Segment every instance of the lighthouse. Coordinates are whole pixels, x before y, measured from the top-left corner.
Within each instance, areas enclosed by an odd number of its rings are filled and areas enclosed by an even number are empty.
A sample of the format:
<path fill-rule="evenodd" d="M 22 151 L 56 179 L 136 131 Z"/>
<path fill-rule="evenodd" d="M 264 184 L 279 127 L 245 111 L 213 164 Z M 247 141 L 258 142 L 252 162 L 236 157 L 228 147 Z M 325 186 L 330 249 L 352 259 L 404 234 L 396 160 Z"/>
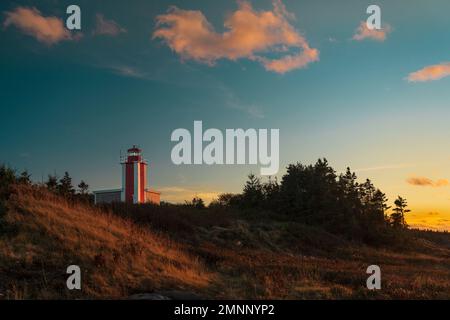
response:
<path fill-rule="evenodd" d="M 122 182 L 121 201 L 125 202 L 140 203 L 145 202 L 146 194 L 147 161 L 143 159 L 142 152 L 143 151 L 136 146 L 134 146 L 127 150 L 127 155 L 121 160 L 122 170 Z"/>
<path fill-rule="evenodd" d="M 94 191 L 95 203 L 103 203 L 122 202 L 138 204 L 151 202 L 149 203 L 160 204 L 160 193 L 147 187 L 147 172 L 148 162 L 143 157 L 142 150 L 135 145 L 133 147 L 127 150 L 127 154 L 119 159 L 122 167 L 122 188 L 109 190 Z"/>

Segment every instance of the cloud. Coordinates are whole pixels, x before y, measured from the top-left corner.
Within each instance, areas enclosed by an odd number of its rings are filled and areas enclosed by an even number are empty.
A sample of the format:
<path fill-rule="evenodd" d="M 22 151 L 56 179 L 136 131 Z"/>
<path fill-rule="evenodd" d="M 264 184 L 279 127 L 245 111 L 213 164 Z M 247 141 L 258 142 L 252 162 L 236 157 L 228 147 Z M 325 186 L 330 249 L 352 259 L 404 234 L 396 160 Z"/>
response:
<path fill-rule="evenodd" d="M 191 201 L 195 197 L 200 197 L 208 204 L 213 200 L 217 198 L 220 192 L 208 191 L 199 190 L 196 188 L 191 189 L 189 188 L 184 188 L 173 186 L 167 186 L 169 187 L 157 188 L 161 193 L 162 200 L 174 203 L 184 203 L 184 201 Z"/>
<path fill-rule="evenodd" d="M 338 41 L 336 38 L 332 37 L 328 37 L 328 42 L 333 43 L 337 43 Z"/>
<path fill-rule="evenodd" d="M 250 104 L 243 103 L 235 93 L 230 89 L 226 86 L 220 83 L 216 88 L 221 95 L 221 99 L 228 108 L 241 111 L 247 114 L 253 118 L 261 119 L 265 117 L 264 111 L 258 105 Z"/>
<path fill-rule="evenodd" d="M 386 39 L 388 33 L 390 33 L 392 29 L 390 25 L 386 24 L 379 30 L 375 29 L 371 30 L 367 27 L 367 23 L 365 21 L 361 21 L 352 38 L 353 40 L 360 41 L 367 39 L 370 39 L 382 42 Z"/>
<path fill-rule="evenodd" d="M 446 77 L 450 75 L 450 62 L 440 63 L 442 64 L 431 65 L 423 68 L 415 72 L 410 73 L 406 79 L 410 82 L 421 82 L 438 80 L 442 78 Z"/>
<path fill-rule="evenodd" d="M 130 66 L 122 65 L 114 65 L 106 67 L 111 70 L 112 70 L 113 73 L 126 77 L 142 79 L 146 79 L 147 78 L 146 74 L 135 68 Z"/>
<path fill-rule="evenodd" d="M 113 20 L 109 20 L 105 18 L 104 18 L 103 14 L 97 14 L 96 17 L 96 26 L 94 31 L 93 32 L 94 35 L 104 35 L 115 36 L 120 34 L 121 33 L 126 33 L 127 31 L 125 28 L 121 27 L 118 23 Z"/>
<path fill-rule="evenodd" d="M 62 19 L 55 17 L 45 17 L 41 15 L 40 11 L 35 8 L 22 7 L 18 7 L 11 11 L 5 12 L 6 18 L 3 24 L 5 28 L 13 25 L 26 34 L 32 36 L 41 42 L 51 45 L 63 40 L 69 40 L 73 38 L 68 30 L 64 26 Z"/>
<path fill-rule="evenodd" d="M 360 168 L 353 170 L 356 172 L 375 171 L 382 170 L 397 169 L 408 168 L 416 166 L 415 164 L 411 164 L 405 163 L 403 164 L 397 164 L 387 165 L 377 166 L 364 168 Z"/>
<path fill-rule="evenodd" d="M 432 212 L 427 212 L 413 213 L 407 216 L 407 222 L 411 228 L 423 229 L 441 231 L 450 231 L 450 220 L 445 217 L 449 216 L 447 214 L 443 214 L 439 212 L 434 211 Z"/>
<path fill-rule="evenodd" d="M 218 59 L 228 59 L 233 61 L 244 58 L 260 62 L 268 70 L 279 73 L 284 73 L 292 70 L 306 67 L 310 63 L 319 60 L 319 50 L 310 47 L 305 38 L 291 26 L 288 20 L 293 19 L 293 15 L 288 12 L 280 0 L 274 0 L 272 11 L 257 11 L 252 8 L 251 4 L 246 1 L 239 1 L 237 10 L 233 12 L 225 19 L 224 26 L 227 30 L 222 33 L 217 33 L 201 11 L 183 10 L 174 6 L 170 8 L 167 13 L 157 16 L 157 22 L 153 37 L 162 39 L 167 45 L 184 59 L 190 59 L 213 66 Z M 267 53 L 281 54 L 281 58 L 269 58 L 260 54 Z M 294 48 L 298 53 L 291 53 Z"/>
<path fill-rule="evenodd" d="M 406 180 L 407 183 L 416 186 L 422 186 L 441 187 L 449 185 L 449 181 L 446 179 L 441 179 L 434 181 L 428 178 L 424 177 L 411 177 Z"/>

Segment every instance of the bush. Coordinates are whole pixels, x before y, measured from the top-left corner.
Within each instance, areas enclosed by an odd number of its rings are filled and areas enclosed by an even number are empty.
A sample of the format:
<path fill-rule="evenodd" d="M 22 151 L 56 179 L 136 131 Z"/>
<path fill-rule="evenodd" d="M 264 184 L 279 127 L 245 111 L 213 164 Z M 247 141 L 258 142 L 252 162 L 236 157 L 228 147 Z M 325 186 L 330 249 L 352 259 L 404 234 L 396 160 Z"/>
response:
<path fill-rule="evenodd" d="M 110 204 L 102 204 L 98 205 L 101 210 L 105 210 L 122 217 L 127 218 L 142 225 L 150 225 L 152 229 L 161 231 L 165 233 L 169 233 L 176 237 L 186 238 L 195 233 L 196 227 L 209 228 L 213 226 L 228 226 L 233 215 L 231 209 L 221 206 L 214 206 L 206 208 L 189 204 L 175 204 L 161 203 L 161 205 L 147 204 L 114 203 Z"/>

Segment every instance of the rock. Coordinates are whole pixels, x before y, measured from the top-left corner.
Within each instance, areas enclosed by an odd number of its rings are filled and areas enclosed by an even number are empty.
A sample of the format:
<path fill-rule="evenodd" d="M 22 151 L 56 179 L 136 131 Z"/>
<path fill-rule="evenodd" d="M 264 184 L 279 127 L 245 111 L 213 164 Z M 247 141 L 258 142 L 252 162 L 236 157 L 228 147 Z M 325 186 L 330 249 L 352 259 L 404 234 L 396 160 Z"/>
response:
<path fill-rule="evenodd" d="M 168 297 L 157 293 L 142 293 L 140 294 L 135 294 L 128 297 L 128 300 L 172 300 Z"/>
<path fill-rule="evenodd" d="M 173 300 L 205 300 L 205 298 L 198 295 L 194 293 L 190 292 L 180 291 L 176 290 L 173 290 L 169 291 L 162 291 L 161 294 L 168 297 Z"/>

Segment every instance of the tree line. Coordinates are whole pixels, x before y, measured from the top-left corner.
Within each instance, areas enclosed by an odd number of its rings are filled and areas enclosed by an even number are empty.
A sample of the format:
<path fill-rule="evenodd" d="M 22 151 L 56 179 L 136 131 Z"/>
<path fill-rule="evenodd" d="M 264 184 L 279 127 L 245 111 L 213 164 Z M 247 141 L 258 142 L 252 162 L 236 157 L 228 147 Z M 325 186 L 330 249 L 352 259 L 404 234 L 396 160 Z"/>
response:
<path fill-rule="evenodd" d="M 338 175 L 325 158 L 318 160 L 314 165 L 304 165 L 300 163 L 290 164 L 280 182 L 270 178 L 264 182 L 257 176 L 250 174 L 241 194 L 222 194 L 210 205 L 217 205 L 237 208 L 249 212 L 269 213 L 273 218 L 301 222 L 306 224 L 320 226 L 333 233 L 346 234 L 349 238 L 373 242 L 377 242 L 385 235 L 396 233 L 408 227 L 404 216 L 409 211 L 406 199 L 399 196 L 394 202 L 392 207 L 388 205 L 388 200 L 385 194 L 368 179 L 361 183 L 357 182 L 357 175 L 348 168 L 346 172 Z"/>
<path fill-rule="evenodd" d="M 77 186 L 77 188 L 73 185 L 72 178 L 68 172 L 66 171 L 60 179 L 57 175 L 49 175 L 46 181 L 40 184 L 40 185 L 44 186 L 50 191 L 71 200 L 81 200 L 90 201 L 92 200 L 92 196 L 89 191 L 89 185 L 82 179 Z M 4 165 L 0 165 L 0 196 L 6 192 L 6 188 L 12 184 L 19 184 L 32 185 L 34 184 L 31 179 L 31 175 L 26 169 L 18 174 L 15 170 Z"/>
<path fill-rule="evenodd" d="M 378 243 L 384 240 L 388 241 L 395 235 L 408 228 L 404 215 L 409 212 L 406 199 L 399 196 L 395 200 L 392 207 L 388 205 L 388 200 L 385 194 L 368 179 L 361 183 L 357 181 L 357 175 L 348 168 L 345 173 L 337 174 L 324 157 L 311 165 L 304 165 L 300 163 L 290 164 L 280 182 L 276 179 L 269 178 L 266 182 L 253 174 L 249 175 L 241 193 L 237 194 L 228 193 L 219 195 L 218 199 L 212 202 L 209 207 L 219 206 L 230 209 L 242 215 L 255 216 L 259 218 L 266 217 L 287 221 L 294 221 L 315 226 L 319 226 L 330 232 L 343 235 L 351 239 L 365 241 L 369 243 Z M 93 202 L 93 196 L 89 192 L 89 185 L 82 180 L 78 185 L 76 189 L 68 172 L 59 178 L 55 175 L 48 175 L 48 179 L 39 185 L 45 186 L 49 191 L 69 199 Z M 31 177 L 26 170 L 18 174 L 13 170 L 3 165 L 0 169 L 0 199 L 5 191 L 5 186 L 12 183 L 27 184 L 32 184 Z M 202 198 L 197 197 L 183 205 L 203 210 L 207 209 Z"/>

